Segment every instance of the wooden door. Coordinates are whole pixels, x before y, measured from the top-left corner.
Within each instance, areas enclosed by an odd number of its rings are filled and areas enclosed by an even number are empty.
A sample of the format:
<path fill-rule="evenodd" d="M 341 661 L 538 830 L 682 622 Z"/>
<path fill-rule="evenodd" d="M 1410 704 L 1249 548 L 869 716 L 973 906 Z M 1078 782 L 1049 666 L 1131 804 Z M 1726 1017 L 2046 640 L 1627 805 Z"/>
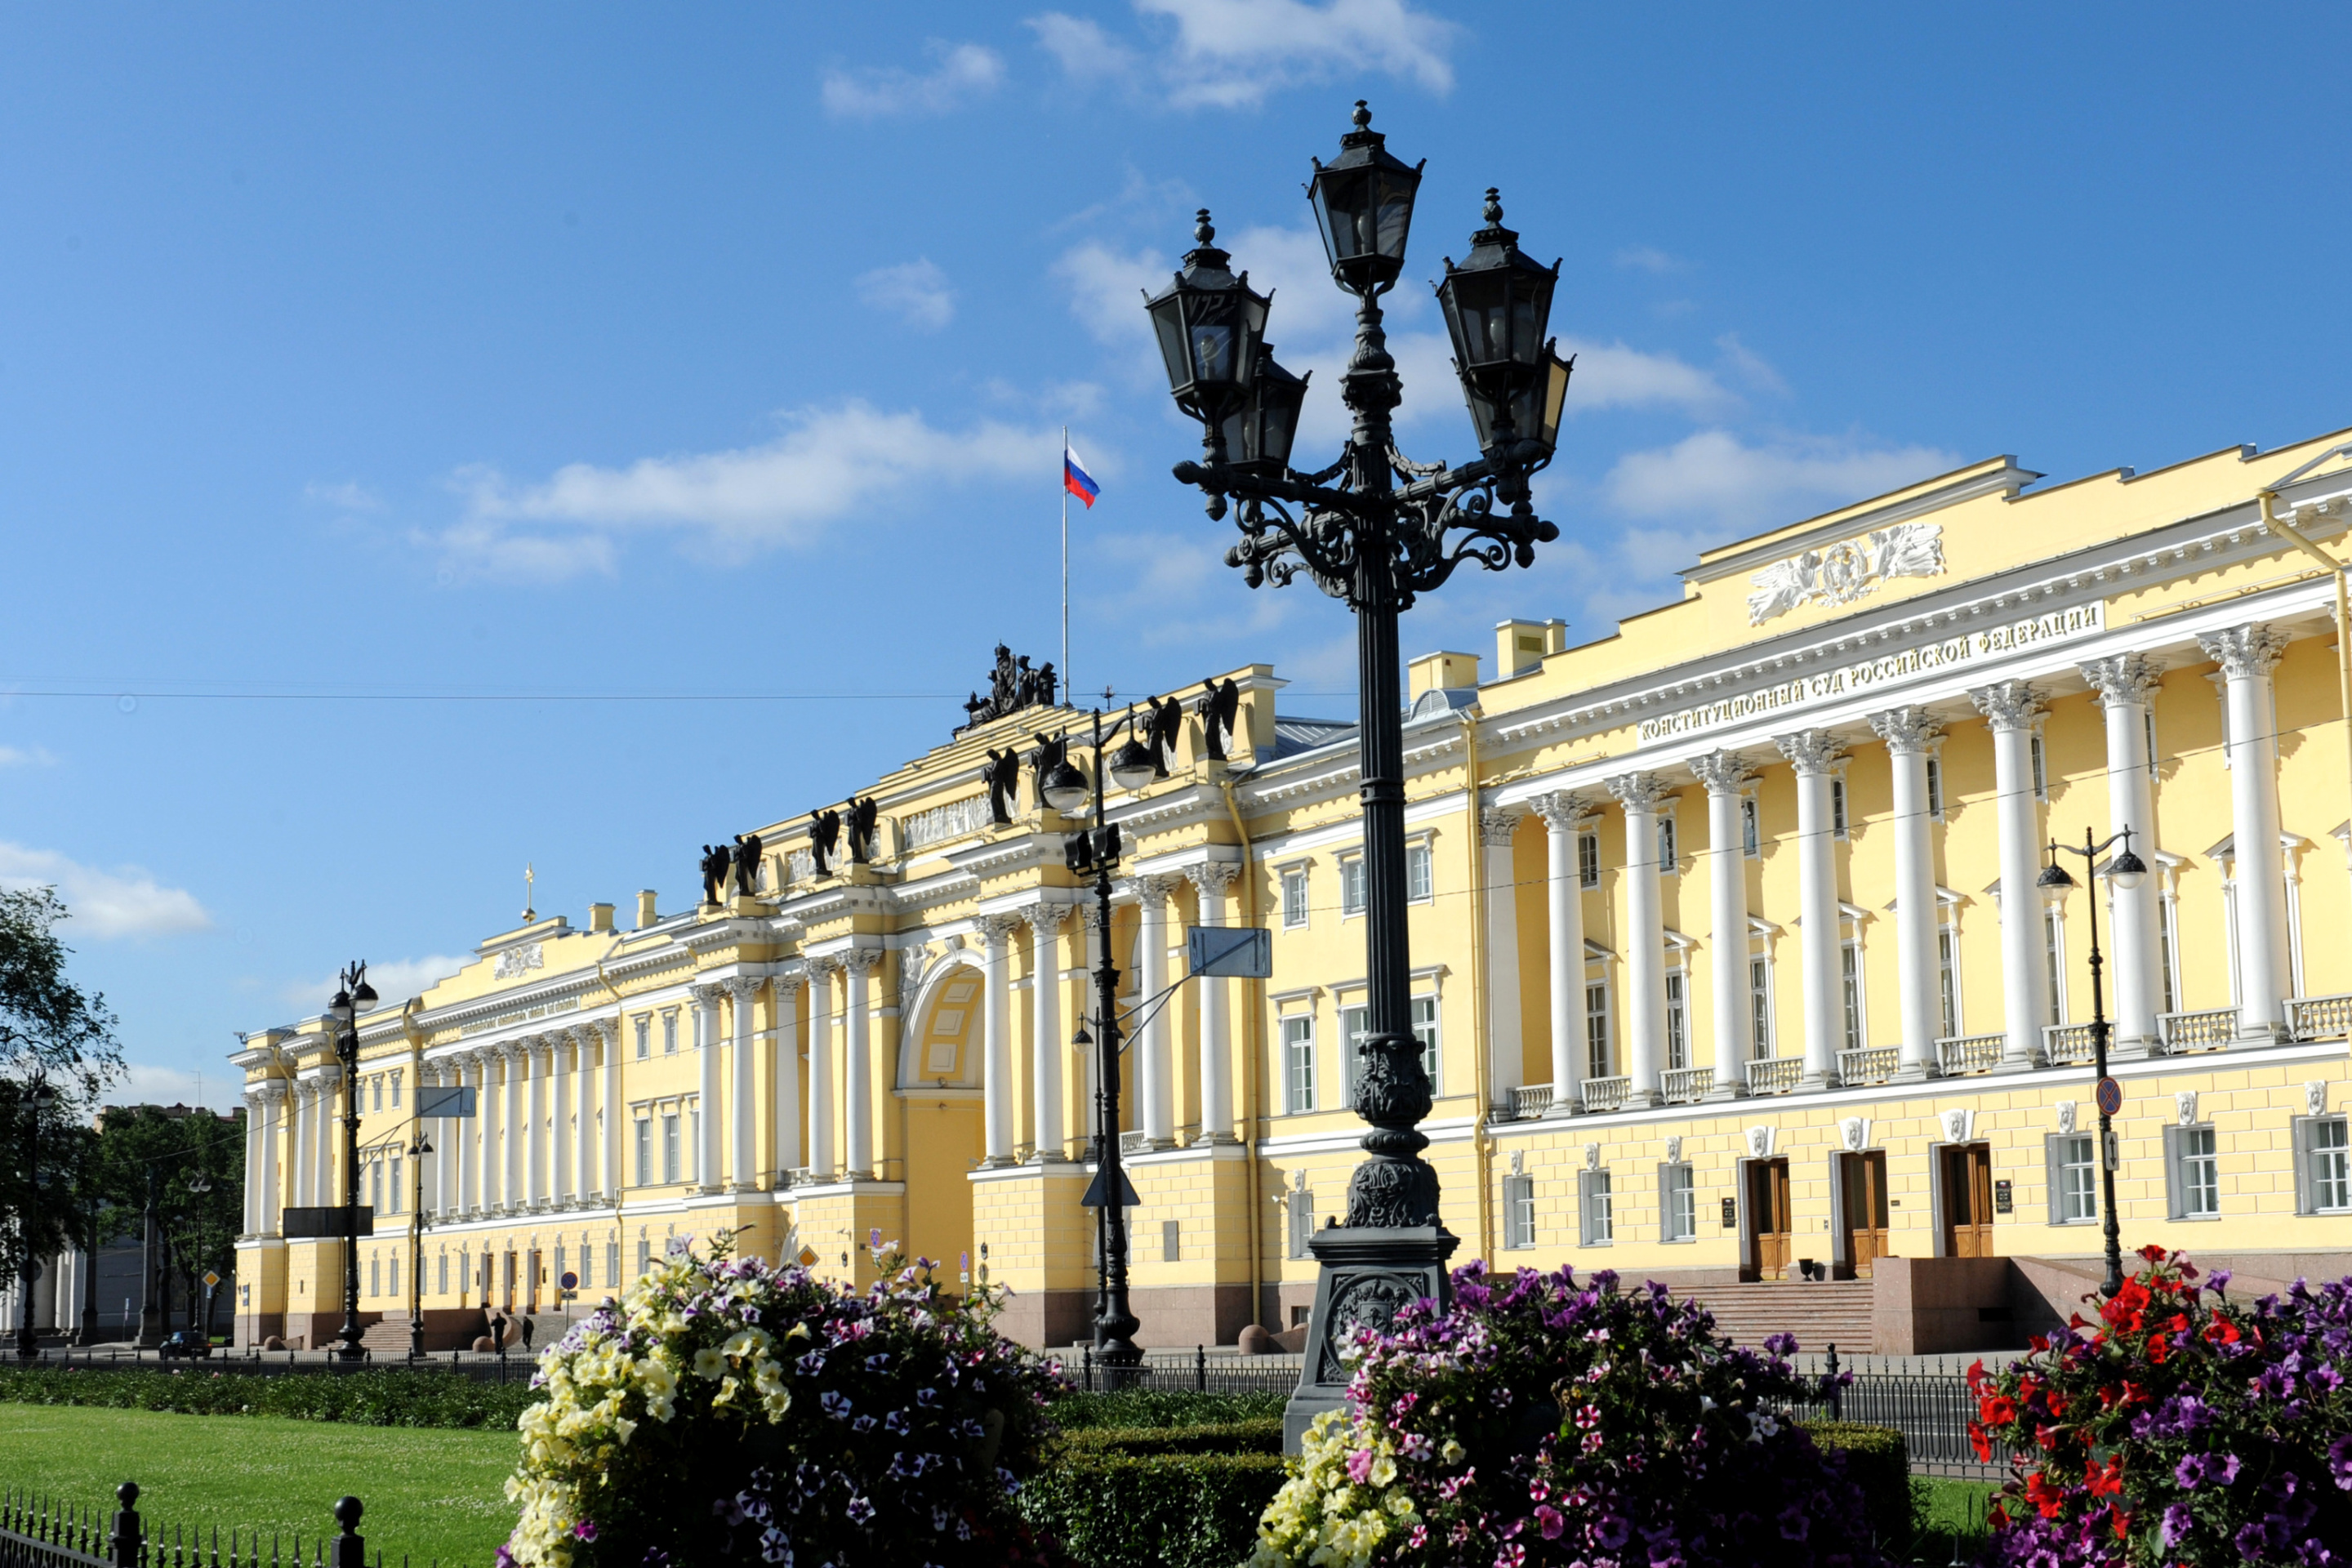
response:
<path fill-rule="evenodd" d="M 1874 1150 L 1841 1155 L 1842 1198 L 1847 1257 L 1856 1278 L 1869 1278 L 1876 1259 L 1888 1255 L 1888 1205 L 1885 1151 Z"/>
<path fill-rule="evenodd" d="M 541 1250 L 534 1248 L 528 1255 L 527 1290 L 529 1312 L 535 1314 L 540 1310 L 541 1290 L 544 1271 Z"/>
<path fill-rule="evenodd" d="M 1756 1273 L 1760 1280 L 1782 1278 L 1790 1262 L 1792 1242 L 1790 1212 L 1789 1163 L 1785 1158 L 1750 1162 L 1748 1168 L 1748 1214 L 1752 1231 Z"/>
<path fill-rule="evenodd" d="M 1947 1147 L 1941 1151 L 1942 1195 L 1947 1257 L 1992 1257 L 1992 1202 L 1990 1148 L 1985 1143 Z"/>

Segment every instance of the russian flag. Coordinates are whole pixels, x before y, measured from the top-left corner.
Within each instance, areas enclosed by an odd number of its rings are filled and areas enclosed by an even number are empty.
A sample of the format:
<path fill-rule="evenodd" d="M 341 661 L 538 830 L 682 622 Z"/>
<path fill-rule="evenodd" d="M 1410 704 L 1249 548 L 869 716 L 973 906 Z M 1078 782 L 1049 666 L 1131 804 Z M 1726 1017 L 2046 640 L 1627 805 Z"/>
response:
<path fill-rule="evenodd" d="M 1089 509 L 1099 493 L 1099 487 L 1065 440 L 1065 490 L 1077 498 Z"/>

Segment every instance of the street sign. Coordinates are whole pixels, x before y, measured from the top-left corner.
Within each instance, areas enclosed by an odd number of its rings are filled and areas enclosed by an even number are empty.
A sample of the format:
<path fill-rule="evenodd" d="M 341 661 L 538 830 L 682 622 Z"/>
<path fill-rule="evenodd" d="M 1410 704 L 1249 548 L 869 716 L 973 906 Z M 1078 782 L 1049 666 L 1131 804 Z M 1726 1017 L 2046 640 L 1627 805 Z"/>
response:
<path fill-rule="evenodd" d="M 1105 1205 L 1103 1170 L 1097 1167 L 1081 1200 L 1082 1206 L 1097 1208 Z M 1122 1206 L 1128 1208 L 1141 1207 L 1140 1199 L 1122 1166 L 1119 1172 L 1122 1193 Z"/>
<path fill-rule="evenodd" d="M 420 1119 L 441 1118 L 474 1118 L 477 1114 L 477 1090 L 474 1086 L 420 1086 L 415 1092 L 415 1113 Z"/>
<path fill-rule="evenodd" d="M 567 1270 L 559 1277 L 559 1284 L 563 1290 L 570 1291 L 575 1289 L 578 1284 L 578 1278 L 575 1272 Z"/>
<path fill-rule="evenodd" d="M 814 1267 L 818 1260 L 818 1254 L 811 1247 L 804 1246 L 797 1255 L 797 1261 L 803 1268 Z"/>
<path fill-rule="evenodd" d="M 1267 928 L 1190 926 L 1187 931 L 1187 949 L 1190 972 L 1195 977 L 1270 978 L 1271 974 L 1271 931 Z"/>
<path fill-rule="evenodd" d="M 216 1289 L 221 1282 L 221 1277 L 216 1271 L 208 1269 L 202 1278 L 204 1285 L 209 1289 Z"/>
<path fill-rule="evenodd" d="M 289 1206 L 283 1210 L 280 1235 L 287 1239 L 331 1239 L 345 1237 L 346 1209 L 341 1205 L 307 1207 Z M 356 1208 L 357 1235 L 371 1237 L 374 1233 L 373 1206 L 361 1205 Z"/>
<path fill-rule="evenodd" d="M 2101 1114 L 2110 1117 L 2119 1114 L 2123 1102 L 2123 1093 L 2119 1083 L 2111 1077 L 2099 1079 L 2095 1091 L 2095 1105 Z"/>

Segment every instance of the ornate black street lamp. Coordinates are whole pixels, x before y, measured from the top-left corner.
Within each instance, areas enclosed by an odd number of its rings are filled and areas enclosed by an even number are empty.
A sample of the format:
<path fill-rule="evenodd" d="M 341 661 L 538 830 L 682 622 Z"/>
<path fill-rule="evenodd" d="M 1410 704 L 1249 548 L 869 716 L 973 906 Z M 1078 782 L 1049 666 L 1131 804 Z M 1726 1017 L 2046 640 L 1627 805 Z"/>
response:
<path fill-rule="evenodd" d="M 340 976 L 339 989 L 327 1008 L 327 1021 L 335 1033 L 335 1048 L 341 1074 L 344 1100 L 345 1203 L 342 1226 L 344 1315 L 333 1353 L 337 1360 L 358 1361 L 365 1358 L 359 1316 L 359 1262 L 356 1249 L 360 1171 L 358 1130 L 360 1125 L 358 1068 L 359 1037 L 356 1019 L 377 1007 L 378 994 L 365 980 L 365 963 L 354 961 Z"/>
<path fill-rule="evenodd" d="M 2101 987 L 2103 959 L 2098 944 L 2097 899 L 2089 900 L 2089 960 L 2093 1005 L 2092 1034 L 2098 1086 L 2097 1096 L 2099 1157 L 2102 1173 L 2102 1204 L 2106 1274 L 2101 1288 L 2103 1296 L 2114 1298 L 2123 1286 L 2119 1229 L 2115 1194 L 2117 1146 L 2113 1131 L 2107 1056 L 2109 1026 L 2104 1012 Z M 2126 827 L 2105 840 L 2095 842 L 2086 828 L 2084 844 L 2079 847 L 2050 841 L 2050 862 L 2036 882 L 2047 903 L 2058 904 L 2076 884 L 2056 858 L 2060 850 L 2083 857 L 2092 875 L 2104 875 L 2115 887 L 2126 892 L 2137 887 L 2146 875 L 2146 864 L 2128 847 L 2133 830 Z M 2102 873 L 2096 871 L 2096 857 L 2116 844 L 2124 846 Z"/>
<path fill-rule="evenodd" d="M 1319 1232 L 1309 1244 L 1321 1267 L 1301 1383 L 1285 1419 L 1291 1447 L 1315 1414 L 1339 1404 L 1348 1373 L 1338 1352 L 1356 1327 L 1386 1328 L 1414 1298 L 1451 1299 L 1445 1263 L 1459 1242 L 1439 1224 L 1439 1181 L 1420 1154 L 1433 1093 L 1410 1019 L 1398 616 L 1467 561 L 1493 570 L 1532 564 L 1534 545 L 1559 535 L 1528 504 L 1528 479 L 1551 459 L 1570 369 L 1545 334 L 1559 264 L 1546 269 L 1520 253 L 1492 189 L 1465 261 L 1447 264 L 1438 292 L 1483 457 L 1459 468 L 1412 463 L 1394 446 L 1390 421 L 1402 387 L 1385 342 L 1380 299 L 1400 278 L 1422 169 L 1391 156 L 1360 100 L 1338 160 L 1317 167 L 1308 189 L 1336 285 L 1358 300 L 1356 347 L 1340 385 L 1354 421 L 1346 448 L 1329 468 L 1305 475 L 1291 469 L 1288 447 L 1304 386 L 1266 374 L 1259 356 L 1268 305 L 1231 272 L 1203 211 L 1182 273 L 1147 302 L 1178 404 L 1203 425 L 1204 461 L 1178 464 L 1176 479 L 1204 490 L 1213 521 L 1234 503 L 1241 539 L 1226 554 L 1252 588 L 1302 573 L 1356 613 L 1360 672 L 1360 759 L 1367 890 L 1368 1016 L 1357 1110 L 1371 1126 L 1349 1185 L 1346 1226 Z M 1235 452 L 1232 426 L 1282 433 Z"/>
<path fill-rule="evenodd" d="M 1096 1013 L 1092 1036 L 1082 1023 L 1073 1043 L 1096 1047 L 1095 1142 L 1101 1219 L 1098 1233 L 1098 1290 L 1093 1343 L 1095 1356 L 1111 1369 L 1139 1365 L 1142 1352 L 1132 1338 L 1140 1325 L 1129 1306 L 1128 1242 L 1119 1107 L 1121 1026 L 1118 1013 L 1118 978 L 1111 942 L 1113 877 L 1121 853 L 1120 830 L 1105 816 L 1105 775 L 1129 792 L 1148 784 L 1156 774 L 1151 753 L 1134 737 L 1132 713 L 1120 725 L 1130 733 L 1107 759 L 1102 710 L 1092 711 L 1093 742 L 1089 767 L 1084 773 L 1064 754 L 1037 783 L 1044 802 L 1066 816 L 1076 816 L 1092 802 L 1092 826 L 1066 840 L 1066 858 L 1072 871 L 1092 879 L 1097 931 Z"/>
<path fill-rule="evenodd" d="M 421 1119 L 415 1125 L 415 1131 L 405 1152 L 409 1159 L 413 1184 L 410 1231 L 411 1267 L 410 1271 L 411 1325 L 409 1355 L 412 1360 L 419 1360 L 425 1354 L 425 1337 L 422 1321 L 422 1242 L 425 1221 L 422 1200 L 424 1157 L 435 1152 Z"/>
<path fill-rule="evenodd" d="M 29 1361 L 38 1359 L 39 1350 L 34 1306 L 36 1286 L 43 1267 L 37 1254 L 39 1238 L 46 1235 L 40 1213 L 39 1144 L 41 1120 L 56 1100 L 56 1091 L 47 1084 L 45 1077 L 37 1077 L 24 1097 L 27 1115 L 26 1140 L 27 1214 L 22 1228 L 26 1249 L 20 1268 L 17 1347 L 20 1359 Z"/>

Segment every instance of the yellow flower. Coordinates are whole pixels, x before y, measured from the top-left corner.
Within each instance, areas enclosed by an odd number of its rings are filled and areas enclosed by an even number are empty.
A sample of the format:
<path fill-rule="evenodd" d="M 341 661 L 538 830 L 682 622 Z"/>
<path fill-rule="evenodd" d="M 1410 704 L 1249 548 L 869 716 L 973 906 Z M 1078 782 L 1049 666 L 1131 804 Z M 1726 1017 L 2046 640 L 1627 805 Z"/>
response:
<path fill-rule="evenodd" d="M 717 1348 L 704 1347 L 695 1352 L 691 1367 L 695 1374 L 707 1380 L 716 1380 L 724 1376 L 729 1370 L 726 1353 Z"/>
<path fill-rule="evenodd" d="M 614 1425 L 620 1442 L 624 1447 L 627 1446 L 638 1424 L 635 1421 L 624 1418 L 616 1421 Z"/>
<path fill-rule="evenodd" d="M 1443 1463 L 1449 1467 L 1460 1464 L 1465 1456 L 1465 1450 L 1460 1443 L 1455 1439 L 1448 1437 L 1440 1449 L 1440 1457 Z"/>

